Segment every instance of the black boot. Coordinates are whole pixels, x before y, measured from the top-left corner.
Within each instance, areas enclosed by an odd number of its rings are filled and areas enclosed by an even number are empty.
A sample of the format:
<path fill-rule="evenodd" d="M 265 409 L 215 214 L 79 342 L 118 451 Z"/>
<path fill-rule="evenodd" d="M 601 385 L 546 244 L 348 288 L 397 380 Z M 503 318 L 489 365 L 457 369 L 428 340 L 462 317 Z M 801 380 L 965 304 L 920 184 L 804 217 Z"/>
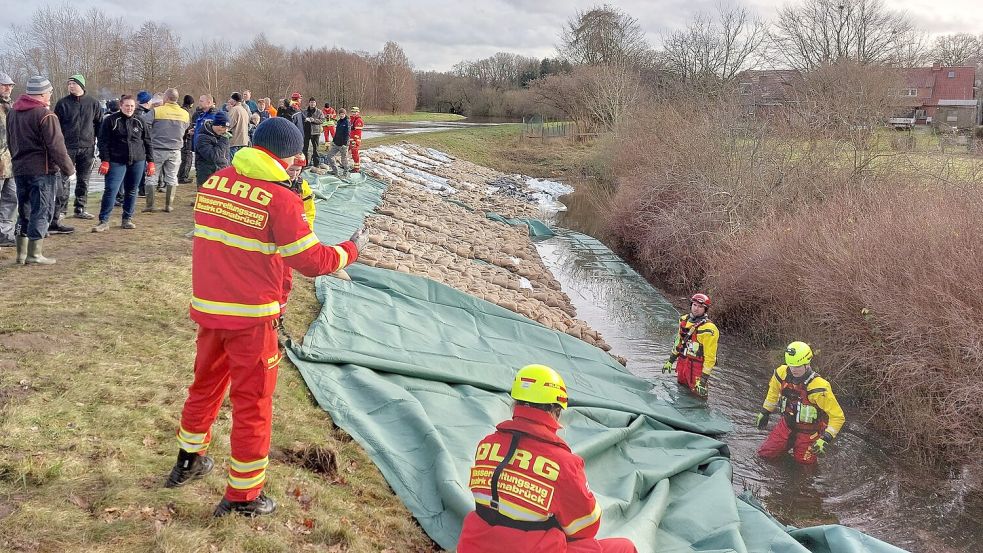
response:
<path fill-rule="evenodd" d="M 292 347 L 292 339 L 285 328 L 283 314 L 274 322 L 277 332 L 278 343 L 280 348 L 285 350 Z"/>
<path fill-rule="evenodd" d="M 164 485 L 167 488 L 173 488 L 182 486 L 195 479 L 201 478 L 209 473 L 214 468 L 214 463 L 213 459 L 206 455 L 200 455 L 196 453 L 190 453 L 180 449 L 177 460 L 171 472 Z"/>
<path fill-rule="evenodd" d="M 223 498 L 214 511 L 213 517 L 221 517 L 233 513 L 251 517 L 269 515 L 275 512 L 277 505 L 273 499 L 266 496 L 262 491 L 261 494 L 251 501 L 245 502 L 233 502 Z"/>

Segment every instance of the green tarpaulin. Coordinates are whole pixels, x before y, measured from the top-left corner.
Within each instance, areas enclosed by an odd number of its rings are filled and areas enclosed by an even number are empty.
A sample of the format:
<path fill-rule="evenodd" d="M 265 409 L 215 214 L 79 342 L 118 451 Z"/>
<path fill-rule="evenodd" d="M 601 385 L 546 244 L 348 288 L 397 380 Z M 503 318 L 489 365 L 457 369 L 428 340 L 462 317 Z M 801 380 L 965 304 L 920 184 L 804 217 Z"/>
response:
<path fill-rule="evenodd" d="M 322 309 L 300 346 L 289 353 L 320 405 L 365 448 L 393 489 L 432 538 L 443 548 L 454 550 L 463 518 L 474 506 L 466 481 L 476 443 L 511 413 L 507 392 L 515 370 L 528 363 L 545 363 L 559 370 L 566 380 L 572 407 L 563 414 L 561 434 L 586 461 L 587 475 L 603 509 L 601 536 L 624 536 L 633 539 L 641 552 L 805 552 L 885 553 L 902 551 L 848 528 L 832 526 L 791 531 L 733 493 L 727 447 L 719 438 L 730 425 L 706 411 L 704 405 L 688 398 L 673 404 L 654 398 L 647 382 L 635 377 L 604 352 L 563 333 L 556 332 L 502 308 L 421 277 L 357 265 L 349 268 L 350 281 L 321 277 L 315 282 Z M 384 186 L 368 178 L 356 186 L 338 186 L 326 180 L 316 185 L 331 192 L 329 200 L 318 202 L 317 233 L 324 242 L 342 241 L 359 223 L 366 210 L 377 204 Z"/>
<path fill-rule="evenodd" d="M 486 217 L 491 220 L 514 226 L 524 225 L 528 227 L 530 237 L 534 239 L 545 239 L 555 236 L 554 232 L 545 224 L 537 219 L 527 218 L 508 218 L 493 212 L 487 212 Z"/>

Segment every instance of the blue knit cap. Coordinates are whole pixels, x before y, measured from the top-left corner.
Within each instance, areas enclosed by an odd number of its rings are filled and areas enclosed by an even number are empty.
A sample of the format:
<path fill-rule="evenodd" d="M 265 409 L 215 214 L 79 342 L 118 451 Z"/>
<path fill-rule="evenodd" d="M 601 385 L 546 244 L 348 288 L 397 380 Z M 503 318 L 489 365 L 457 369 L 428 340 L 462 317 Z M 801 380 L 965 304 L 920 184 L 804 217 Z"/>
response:
<path fill-rule="evenodd" d="M 303 148 L 303 137 L 300 130 L 288 119 L 281 117 L 271 117 L 260 123 L 254 131 L 253 140 L 254 145 L 265 149 L 282 159 L 292 157 L 302 152 Z"/>
<path fill-rule="evenodd" d="M 150 102 L 152 99 L 152 94 L 145 90 L 140 90 L 137 95 L 137 104 L 144 104 Z"/>
<path fill-rule="evenodd" d="M 213 122 L 213 126 L 227 126 L 228 122 L 228 117 L 226 113 L 219 111 L 214 115 Z"/>

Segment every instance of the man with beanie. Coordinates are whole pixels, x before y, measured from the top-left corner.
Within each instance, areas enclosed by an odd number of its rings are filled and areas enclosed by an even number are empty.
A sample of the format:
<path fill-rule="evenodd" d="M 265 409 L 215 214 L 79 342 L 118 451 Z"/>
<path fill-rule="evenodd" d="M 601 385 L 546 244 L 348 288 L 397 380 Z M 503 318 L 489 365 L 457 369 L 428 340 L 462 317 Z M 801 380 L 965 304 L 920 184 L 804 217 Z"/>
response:
<path fill-rule="evenodd" d="M 208 178 L 217 171 L 228 166 L 230 158 L 228 124 L 228 118 L 226 112 L 216 112 L 212 119 L 205 120 L 197 139 L 195 149 L 195 165 L 197 185 L 199 190 Z"/>
<path fill-rule="evenodd" d="M 234 157 L 238 150 L 248 146 L 249 142 L 249 121 L 250 115 L 248 110 L 243 104 L 241 93 L 233 92 L 228 103 L 229 127 L 229 131 L 232 136 L 230 139 L 230 154 Z"/>
<path fill-rule="evenodd" d="M 273 514 L 277 504 L 262 492 L 269 458 L 273 395 L 281 356 L 274 324 L 280 312 L 284 263 L 310 277 L 329 274 L 354 262 L 367 237 L 363 226 L 349 240 L 333 246 L 322 245 L 305 221 L 302 200 L 290 188 L 286 168 L 303 147 L 303 137 L 293 124 L 283 118 L 271 118 L 259 125 L 254 134 L 254 147 L 243 148 L 232 158 L 232 164 L 208 178 L 197 194 L 194 210 L 195 226 L 192 259 L 192 285 L 191 318 L 199 325 L 194 373 L 177 434 L 179 453 L 165 486 L 177 488 L 210 472 L 215 463 L 206 453 L 211 441 L 211 430 L 228 388 L 232 406 L 231 454 L 225 495 L 213 513 L 217 518 L 234 512 L 248 516 Z"/>
<path fill-rule="evenodd" d="M 179 93 L 175 88 L 168 88 L 164 94 L 164 103 L 153 109 L 153 122 L 151 128 L 152 147 L 154 160 L 147 167 L 147 177 L 154 177 L 156 165 L 160 166 L 159 176 L 146 183 L 146 207 L 143 212 L 155 212 L 155 190 L 166 192 L 164 212 L 171 212 L 178 181 L 178 172 L 181 162 L 181 149 L 184 143 L 184 136 L 190 124 L 190 118 L 187 112 L 178 105 Z"/>
<path fill-rule="evenodd" d="M 136 99 L 137 103 L 135 112 L 135 116 L 144 121 L 149 129 L 153 125 L 153 113 L 151 108 L 153 99 L 152 94 L 148 91 L 142 90 L 138 92 Z M 143 198 L 146 194 L 145 188 L 146 186 L 146 176 L 141 178 L 138 188 L 138 196 Z"/>
<path fill-rule="evenodd" d="M 304 141 L 304 153 L 305 159 L 311 160 L 313 166 L 317 167 L 319 163 L 318 154 L 318 147 L 321 130 L 324 119 L 324 115 L 318 107 L 316 99 L 312 97 L 308 101 L 308 106 L 304 113 L 303 123 Z M 312 150 L 312 154 L 308 156 L 308 146 Z"/>
<path fill-rule="evenodd" d="M 181 164 L 178 173 L 178 180 L 179 184 L 191 184 L 190 174 L 193 164 L 193 155 L 194 151 L 193 146 L 195 103 L 193 96 L 185 94 L 183 98 L 181 107 L 188 113 L 190 123 L 185 133 L 181 153 Z"/>
<path fill-rule="evenodd" d="M 17 263 L 40 264 L 46 265 L 55 263 L 54 259 L 43 257 L 43 245 L 51 218 L 57 170 L 67 177 L 75 175 L 75 167 L 67 151 L 58 118 L 49 108 L 51 95 L 53 89 L 48 79 L 41 75 L 29 78 L 26 93 L 18 98 L 8 116 L 6 125 L 14 177 L 17 185 L 19 234 L 17 238 Z"/>
<path fill-rule="evenodd" d="M 16 216 L 18 203 L 16 185 L 13 178 L 11 158 L 8 146 L 6 126 L 7 115 L 11 108 L 11 94 L 15 83 L 7 73 L 0 72 L 0 247 L 10 247 L 16 243 L 15 236 Z"/>
<path fill-rule="evenodd" d="M 57 102 L 54 111 L 59 119 L 67 150 L 76 168 L 76 175 L 74 209 L 74 217 L 81 219 L 94 219 L 93 215 L 85 210 L 88 191 L 88 185 L 94 158 L 94 148 L 102 117 L 102 110 L 98 101 L 92 97 L 85 94 L 85 78 L 81 75 L 74 75 L 67 80 L 68 94 Z M 68 192 L 66 183 L 59 192 L 55 216 L 51 225 L 51 231 L 60 226 L 58 219 L 67 208 Z"/>

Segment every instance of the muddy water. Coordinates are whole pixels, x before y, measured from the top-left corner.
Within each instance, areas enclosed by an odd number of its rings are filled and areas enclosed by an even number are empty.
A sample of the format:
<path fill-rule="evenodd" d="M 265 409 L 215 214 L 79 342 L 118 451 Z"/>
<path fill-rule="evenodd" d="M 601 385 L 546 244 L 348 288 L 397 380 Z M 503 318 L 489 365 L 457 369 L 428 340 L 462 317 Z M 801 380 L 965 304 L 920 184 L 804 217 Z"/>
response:
<path fill-rule="evenodd" d="M 737 337 L 725 335 L 721 342 L 719 359 L 708 407 L 731 419 L 736 430 L 723 438 L 732 450 L 735 491 L 752 490 L 781 521 L 799 527 L 833 522 L 851 526 L 910 551 L 983 551 L 983 498 L 970 484 L 980 485 L 980 476 L 958 468 L 948 473 L 933 472 L 917 466 L 888 451 L 856 409 L 846 405 L 848 425 L 818 466 L 804 469 L 787 458 L 776 462 L 761 461 L 754 452 L 767 433 L 754 428 L 750 422 L 763 401 L 771 373 L 781 360 L 778 353 L 747 346 Z M 680 394 L 673 375 L 662 375 L 660 368 L 668 355 L 678 315 L 670 300 L 610 253 L 579 241 L 577 232 L 563 231 L 556 237 L 538 244 L 540 253 L 576 306 L 580 318 L 602 333 L 615 352 L 627 358 L 634 374 L 653 382 L 655 395 L 672 398 Z M 569 196 L 571 211 L 558 217 L 558 225 L 596 232 L 596 214 L 591 203 L 576 194 Z M 822 359 L 817 359 L 817 369 L 822 372 Z"/>

